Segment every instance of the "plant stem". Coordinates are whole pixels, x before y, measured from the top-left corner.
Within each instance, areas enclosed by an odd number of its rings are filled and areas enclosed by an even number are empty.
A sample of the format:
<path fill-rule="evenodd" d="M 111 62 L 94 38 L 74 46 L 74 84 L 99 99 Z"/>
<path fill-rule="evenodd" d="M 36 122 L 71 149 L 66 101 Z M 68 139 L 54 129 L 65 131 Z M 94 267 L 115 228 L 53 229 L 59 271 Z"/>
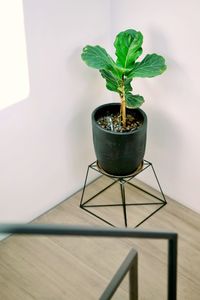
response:
<path fill-rule="evenodd" d="M 124 80 L 124 76 L 122 76 L 122 87 L 120 96 L 121 98 L 121 113 L 122 121 L 122 125 L 125 129 L 126 125 L 126 112 L 125 97 L 125 91 Z"/>

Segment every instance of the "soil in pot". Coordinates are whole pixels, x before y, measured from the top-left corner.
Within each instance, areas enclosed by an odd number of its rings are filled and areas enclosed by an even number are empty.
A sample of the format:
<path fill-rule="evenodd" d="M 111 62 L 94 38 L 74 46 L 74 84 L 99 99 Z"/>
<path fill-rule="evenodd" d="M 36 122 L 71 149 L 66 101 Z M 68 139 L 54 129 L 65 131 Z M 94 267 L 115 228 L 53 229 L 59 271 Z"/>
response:
<path fill-rule="evenodd" d="M 138 113 L 137 115 L 134 111 L 130 114 L 127 114 L 126 119 L 126 127 L 122 126 L 121 121 L 121 117 L 120 113 L 110 114 L 109 112 L 106 116 L 100 117 L 97 121 L 97 123 L 100 127 L 109 131 L 118 132 L 133 132 L 143 124 L 142 120 L 138 117 Z"/>

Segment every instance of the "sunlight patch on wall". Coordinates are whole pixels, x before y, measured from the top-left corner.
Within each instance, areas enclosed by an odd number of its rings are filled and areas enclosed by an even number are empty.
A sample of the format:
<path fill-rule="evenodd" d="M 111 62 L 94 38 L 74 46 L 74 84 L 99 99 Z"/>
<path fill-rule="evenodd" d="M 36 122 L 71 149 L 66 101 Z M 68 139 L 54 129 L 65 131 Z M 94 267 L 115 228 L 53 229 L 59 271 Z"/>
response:
<path fill-rule="evenodd" d="M 0 109 L 2 109 L 18 102 L 24 99 L 28 96 L 29 92 L 29 84 L 28 67 L 26 49 L 25 31 L 24 27 L 23 6 L 22 0 L 0 0 Z"/>

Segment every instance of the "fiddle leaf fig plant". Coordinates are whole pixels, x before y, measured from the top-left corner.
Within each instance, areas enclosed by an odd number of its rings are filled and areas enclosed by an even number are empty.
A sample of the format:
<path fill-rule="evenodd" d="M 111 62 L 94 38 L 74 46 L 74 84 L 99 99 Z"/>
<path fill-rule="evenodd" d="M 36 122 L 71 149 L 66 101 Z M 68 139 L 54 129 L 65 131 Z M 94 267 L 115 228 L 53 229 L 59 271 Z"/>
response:
<path fill-rule="evenodd" d="M 121 101 L 121 118 L 122 126 L 126 127 L 126 107 L 134 109 L 139 107 L 143 104 L 144 100 L 143 96 L 133 94 L 131 83 L 135 77 L 154 77 L 163 73 L 166 69 L 165 59 L 161 56 L 157 54 L 148 54 L 140 61 L 137 60 L 143 51 L 142 47 L 143 39 L 142 33 L 133 29 L 128 29 L 128 30 L 120 32 L 116 37 L 114 42 L 115 52 L 117 58 L 115 62 L 103 47 L 98 45 L 94 46 L 88 45 L 84 47 L 81 56 L 82 60 L 89 66 L 93 68 L 98 69 L 101 75 L 106 81 L 106 86 L 108 90 L 119 93 Z"/>

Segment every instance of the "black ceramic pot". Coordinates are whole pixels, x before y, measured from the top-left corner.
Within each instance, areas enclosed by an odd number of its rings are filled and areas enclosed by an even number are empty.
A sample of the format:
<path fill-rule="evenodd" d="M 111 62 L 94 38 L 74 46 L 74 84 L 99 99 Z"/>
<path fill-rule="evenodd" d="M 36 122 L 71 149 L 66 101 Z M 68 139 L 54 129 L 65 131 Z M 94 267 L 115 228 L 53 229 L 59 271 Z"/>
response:
<path fill-rule="evenodd" d="M 142 124 L 139 128 L 132 132 L 125 132 L 121 133 L 109 131 L 102 128 L 97 124 L 97 120 L 101 117 L 120 111 L 120 103 L 108 103 L 100 106 L 93 111 L 92 115 L 92 119 L 93 141 L 97 160 L 100 167 L 107 173 L 111 175 L 119 176 L 123 176 L 128 175 L 132 173 L 139 167 L 143 160 L 145 152 L 146 141 L 147 123 L 147 117 L 145 113 L 140 109 L 134 109 L 134 114 L 136 113 L 138 117 L 142 122 Z M 127 113 L 133 114 L 133 109 L 127 109 Z"/>

